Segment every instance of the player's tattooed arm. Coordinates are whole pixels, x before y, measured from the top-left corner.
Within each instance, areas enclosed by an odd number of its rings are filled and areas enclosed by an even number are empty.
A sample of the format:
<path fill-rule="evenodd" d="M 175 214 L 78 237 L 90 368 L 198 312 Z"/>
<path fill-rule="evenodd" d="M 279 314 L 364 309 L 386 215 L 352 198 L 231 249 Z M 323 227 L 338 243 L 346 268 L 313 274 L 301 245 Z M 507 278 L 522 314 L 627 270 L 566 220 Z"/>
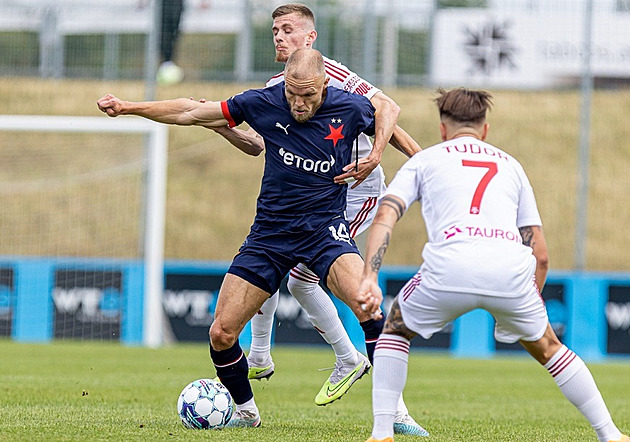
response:
<path fill-rule="evenodd" d="M 404 323 L 398 301 L 398 297 L 396 297 L 392 305 L 384 326 L 383 333 L 390 334 L 398 335 L 404 337 L 409 340 L 416 336 L 416 333 L 408 329 Z"/>
<path fill-rule="evenodd" d="M 391 207 L 395 212 L 397 216 L 397 221 L 401 218 L 404 213 L 404 205 L 397 199 L 391 196 L 387 195 L 381 199 L 380 205 Z"/>
<path fill-rule="evenodd" d="M 519 229 L 523 242 L 524 245 L 534 248 L 533 247 L 532 241 L 533 237 L 533 227 L 531 226 L 525 226 L 527 227 L 523 227 L 519 228 Z"/>
<path fill-rule="evenodd" d="M 535 274 L 536 281 L 539 291 L 542 291 L 547 275 L 549 267 L 549 260 L 548 251 L 544 234 L 541 226 L 527 226 L 519 228 L 523 242 L 523 244 L 532 248 L 532 253 L 535 257 L 537 262 Z"/>
<path fill-rule="evenodd" d="M 372 271 L 378 273 L 382 265 L 385 253 L 389 244 L 390 238 L 390 234 L 386 233 L 383 239 L 383 243 L 380 245 L 378 249 L 370 259 L 370 265 Z M 380 222 L 376 224 L 381 224 Z"/>

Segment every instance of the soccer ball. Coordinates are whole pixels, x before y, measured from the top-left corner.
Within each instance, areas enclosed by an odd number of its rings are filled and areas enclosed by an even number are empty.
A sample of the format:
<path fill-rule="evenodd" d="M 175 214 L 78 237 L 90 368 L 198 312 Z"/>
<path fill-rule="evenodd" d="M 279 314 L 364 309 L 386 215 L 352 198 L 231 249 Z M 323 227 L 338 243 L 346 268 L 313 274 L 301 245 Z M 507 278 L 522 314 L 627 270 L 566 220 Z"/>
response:
<path fill-rule="evenodd" d="M 161 64 L 157 72 L 156 77 L 157 82 L 162 85 L 172 85 L 178 83 L 182 81 L 184 75 L 182 69 L 171 61 L 168 61 Z"/>
<path fill-rule="evenodd" d="M 191 429 L 222 429 L 230 420 L 234 411 L 233 400 L 227 388 L 221 383 L 211 379 L 199 379 L 188 384 L 182 391 L 179 396 L 177 403 L 178 414 L 184 426 Z"/>

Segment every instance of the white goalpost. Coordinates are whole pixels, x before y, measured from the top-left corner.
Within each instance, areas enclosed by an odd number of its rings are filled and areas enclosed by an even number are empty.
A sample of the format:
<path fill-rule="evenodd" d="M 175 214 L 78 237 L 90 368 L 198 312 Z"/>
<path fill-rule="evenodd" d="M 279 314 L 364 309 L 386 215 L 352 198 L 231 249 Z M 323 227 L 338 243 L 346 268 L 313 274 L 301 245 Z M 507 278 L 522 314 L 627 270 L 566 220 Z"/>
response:
<path fill-rule="evenodd" d="M 88 318 L 82 325 L 87 332 L 120 337 L 133 343 L 140 335 L 143 345 L 156 347 L 162 344 L 164 232 L 165 226 L 168 130 L 167 126 L 139 118 L 123 117 L 119 118 L 67 116 L 0 115 L 0 162 L 5 163 L 0 173 L 0 202 L 6 208 L 0 216 L 0 255 L 2 270 L 0 284 L 10 300 L 0 304 L 0 312 L 9 311 L 6 328 L 13 326 L 8 335 L 49 339 L 56 335 L 82 338 L 81 331 L 64 331 L 62 310 L 75 312 L 72 323 Z M 49 281 L 57 276 L 43 276 L 47 283 L 26 283 L 18 279 L 44 260 L 84 258 L 119 260 L 141 258 L 140 272 L 144 273 L 141 282 L 133 287 L 143 287 L 143 302 L 108 296 L 113 287 L 120 292 L 132 292 L 126 281 L 114 286 L 99 282 L 101 296 L 94 297 L 88 282 L 77 288 L 60 288 Z M 125 324 L 116 329 L 99 328 L 101 324 L 112 322 L 112 305 L 130 317 L 142 318 L 142 324 Z M 39 316 L 43 308 L 37 302 L 43 291 L 54 286 L 59 297 L 53 300 L 55 304 Z M 59 199 L 57 195 L 65 193 L 66 182 L 71 182 L 78 202 Z M 111 196 L 85 195 L 96 180 L 105 192 L 114 191 Z M 72 234 L 77 238 L 72 245 L 47 245 Z M 111 240 L 111 245 L 98 249 L 99 245 L 94 245 L 105 233 Z M 99 224 L 75 223 L 72 218 L 90 218 L 98 218 Z M 26 324 L 34 318 L 44 319 L 47 323 L 39 328 Z M 134 189 L 126 189 L 128 180 L 132 181 Z M 56 187 L 61 188 L 54 196 L 49 192 Z M 41 227 L 43 232 L 40 236 L 34 231 Z M 141 295 L 137 293 L 126 293 L 127 297 Z M 44 318 L 54 312 L 55 319 Z M 102 278 L 89 274 L 87 279 Z M 52 234 L 52 224 L 59 225 Z M 96 166 L 83 167 L 93 161 Z M 55 159 L 56 148 L 60 157 Z M 23 218 L 26 226 L 20 227 Z M 19 262 L 12 268 L 12 261 Z M 78 291 L 80 296 L 72 298 Z"/>

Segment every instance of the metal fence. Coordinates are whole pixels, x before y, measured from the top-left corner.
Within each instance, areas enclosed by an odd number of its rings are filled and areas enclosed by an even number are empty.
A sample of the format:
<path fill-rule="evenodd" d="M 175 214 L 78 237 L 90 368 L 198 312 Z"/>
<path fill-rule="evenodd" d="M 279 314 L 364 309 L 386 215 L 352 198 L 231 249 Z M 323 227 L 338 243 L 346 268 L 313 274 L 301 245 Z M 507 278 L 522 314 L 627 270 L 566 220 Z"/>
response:
<path fill-rule="evenodd" d="M 316 12 L 318 33 L 317 48 L 329 57 L 340 60 L 367 79 L 382 85 L 425 85 L 433 83 L 441 74 L 441 59 L 451 57 L 448 41 L 475 46 L 468 49 L 469 63 L 485 63 L 487 69 L 489 55 L 509 61 L 517 54 L 499 50 L 511 47 L 513 39 L 551 34 L 545 46 L 536 49 L 547 53 L 547 57 L 578 57 L 582 47 L 580 30 L 583 26 L 587 0 L 566 1 L 520 0 L 375 0 L 317 0 L 304 2 Z M 159 35 L 159 20 L 155 19 L 152 0 L 5 0 L 0 5 L 0 75 L 65 78 L 140 79 L 153 67 L 147 66 L 150 34 Z M 174 61 L 183 68 L 187 81 L 257 81 L 265 79 L 279 70 L 272 60 L 271 11 L 282 2 L 266 0 L 185 0 L 181 24 L 181 38 L 176 41 Z M 624 24 L 630 15 L 630 0 L 592 0 L 595 29 L 601 23 L 600 37 L 604 47 L 595 49 L 601 57 L 612 57 L 605 45 L 625 45 Z M 628 76 L 630 52 L 627 45 L 616 49 L 622 71 L 608 76 L 611 82 Z M 551 23 L 560 24 L 561 34 L 555 33 Z M 478 6 L 466 11 L 457 6 Z M 163 3 L 158 0 L 154 7 L 159 9 Z"/>

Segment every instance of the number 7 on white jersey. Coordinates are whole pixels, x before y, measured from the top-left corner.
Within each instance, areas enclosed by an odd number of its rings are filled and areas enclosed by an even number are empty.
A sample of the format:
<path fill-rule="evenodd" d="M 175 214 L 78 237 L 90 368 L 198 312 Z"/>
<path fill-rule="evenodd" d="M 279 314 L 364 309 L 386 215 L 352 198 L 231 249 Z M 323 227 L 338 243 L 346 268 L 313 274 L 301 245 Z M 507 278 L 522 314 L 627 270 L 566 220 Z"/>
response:
<path fill-rule="evenodd" d="M 470 214 L 479 214 L 481 202 L 485 191 L 492 178 L 497 174 L 498 170 L 497 164 L 493 162 L 466 160 L 462 160 L 462 165 L 468 167 L 480 167 L 488 169 L 478 184 L 473 196 L 470 208 Z"/>

